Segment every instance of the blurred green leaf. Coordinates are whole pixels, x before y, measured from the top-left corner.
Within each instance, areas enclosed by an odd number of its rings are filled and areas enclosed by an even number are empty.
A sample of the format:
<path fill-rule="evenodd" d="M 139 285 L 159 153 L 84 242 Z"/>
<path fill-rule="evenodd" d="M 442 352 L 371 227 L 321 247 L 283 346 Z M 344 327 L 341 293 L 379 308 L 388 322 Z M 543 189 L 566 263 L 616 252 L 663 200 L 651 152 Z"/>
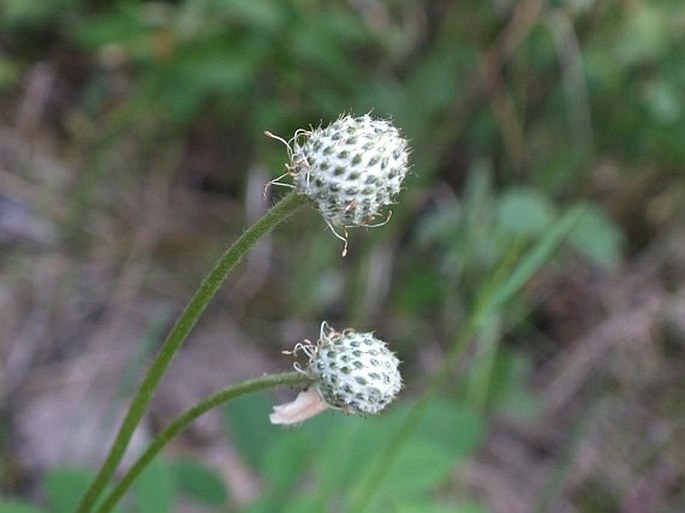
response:
<path fill-rule="evenodd" d="M 596 205 L 587 205 L 582 215 L 570 235 L 570 240 L 574 247 L 595 264 L 605 267 L 611 267 L 620 262 L 623 237 L 620 231 Z"/>
<path fill-rule="evenodd" d="M 416 429 L 416 436 L 439 444 L 448 455 L 456 461 L 469 455 L 477 448 L 483 439 L 485 426 L 482 418 L 465 404 L 451 400 L 436 398 L 428 405 L 425 413 Z M 402 405 L 408 412 L 409 405 Z"/>
<path fill-rule="evenodd" d="M 107 45 L 117 44 L 131 51 L 135 51 L 135 55 L 143 55 L 150 56 L 152 52 L 152 41 L 149 37 L 151 27 L 145 23 L 139 6 L 121 4 L 118 8 L 100 16 L 89 19 L 87 23 L 80 23 L 74 26 L 71 36 L 80 44 L 92 49 L 97 50 Z"/>
<path fill-rule="evenodd" d="M 386 475 L 378 492 L 380 496 L 390 497 L 394 499 L 405 497 L 410 497 L 429 492 L 445 482 L 458 462 L 443 445 L 424 438 L 420 439 L 413 437 L 399 448 L 399 454 Z"/>
<path fill-rule="evenodd" d="M 352 484 L 355 478 L 368 464 L 375 448 L 384 442 L 384 437 L 382 425 L 383 418 L 362 419 L 355 417 L 341 417 L 341 413 L 333 412 L 338 421 L 329 432 L 326 440 L 321 443 L 320 451 L 314 462 L 317 477 L 323 490 L 343 490 Z"/>
<path fill-rule="evenodd" d="M 0 498 L 0 513 L 47 513 L 46 510 L 17 500 L 12 500 Z"/>
<path fill-rule="evenodd" d="M 269 452 L 269 458 L 265 459 L 263 470 L 267 486 L 265 494 L 270 497 L 280 500 L 286 497 L 302 476 L 308 463 L 313 456 L 312 445 L 306 438 L 298 433 L 283 432 L 278 438 Z"/>
<path fill-rule="evenodd" d="M 278 504 L 280 513 L 321 513 L 321 507 L 315 496 L 305 494 L 295 496 L 285 504 Z M 264 513 L 270 513 L 268 510 Z"/>
<path fill-rule="evenodd" d="M 283 5 L 278 3 L 267 0 L 251 0 L 247 2 L 243 0 L 222 0 L 217 3 L 219 7 L 228 8 L 230 13 L 238 19 L 246 26 L 253 30 L 264 31 L 273 31 L 281 27 L 285 20 Z"/>
<path fill-rule="evenodd" d="M 50 1 L 36 0 L 1 0 L 0 5 L 1 20 L 0 26 L 19 27 L 25 28 L 30 27 L 35 28 L 46 25 L 54 21 L 57 16 L 64 11 L 69 0 L 54 0 Z"/>
<path fill-rule="evenodd" d="M 223 409 L 225 422 L 229 436 L 234 442 L 238 450 L 248 463 L 255 468 L 261 468 L 268 457 L 275 436 L 281 432 L 281 428 L 273 425 L 267 420 L 273 405 L 267 395 L 262 393 L 256 393 L 238 398 L 232 401 Z"/>
<path fill-rule="evenodd" d="M 628 64 L 636 64 L 642 61 L 655 60 L 664 54 L 672 34 L 669 27 L 667 10 L 656 3 L 642 3 L 627 19 L 620 37 L 616 44 L 616 51 L 621 62 Z"/>
<path fill-rule="evenodd" d="M 228 491 L 220 475 L 215 471 L 198 462 L 187 458 L 183 458 L 174 462 L 170 465 L 174 476 L 174 481 L 179 492 L 184 494 L 201 504 L 212 507 L 217 507 L 226 506 L 228 499 Z"/>
<path fill-rule="evenodd" d="M 259 62 L 252 53 L 242 51 L 241 42 L 219 41 L 213 40 L 203 44 L 187 46 L 178 51 L 169 61 L 162 62 L 151 76 L 145 96 L 151 101 L 159 102 L 177 123 L 186 123 L 199 113 L 201 107 L 211 98 L 234 95 L 245 95 L 254 84 L 254 78 Z"/>
<path fill-rule="evenodd" d="M 403 288 L 396 294 L 395 299 L 399 307 L 405 312 L 410 314 L 417 311 L 438 311 L 442 304 L 443 296 L 439 293 L 442 288 L 443 278 L 437 268 L 433 266 L 417 264 L 413 266 L 413 271 L 402 284 Z"/>
<path fill-rule="evenodd" d="M 330 438 L 337 436 L 338 430 L 341 425 L 347 425 L 351 418 L 343 417 L 338 413 L 329 411 L 315 417 L 293 430 L 281 430 L 274 438 L 274 442 L 262 467 L 263 475 L 266 482 L 265 494 L 277 503 L 283 502 L 283 498 L 297 493 L 296 486 L 308 469 L 321 453 Z"/>
<path fill-rule="evenodd" d="M 337 38 L 335 32 L 326 31 L 324 25 L 334 30 L 335 26 L 330 24 L 328 18 L 321 16 L 315 19 L 320 23 L 315 23 L 315 20 L 308 18 L 307 23 L 302 25 L 300 29 L 291 34 L 293 38 L 291 44 L 294 59 L 303 67 L 310 66 L 317 70 L 317 74 L 325 74 L 339 81 L 340 85 L 350 83 L 358 75 L 346 55 L 345 41 Z"/>
<path fill-rule="evenodd" d="M 554 209 L 547 197 L 540 192 L 533 189 L 523 188 L 510 188 L 500 195 L 496 204 L 496 216 L 499 224 L 506 234 L 514 236 L 532 237 L 541 235 L 555 218 Z"/>
<path fill-rule="evenodd" d="M 684 118 L 685 112 L 682 111 L 685 107 L 681 104 L 682 96 L 682 91 L 677 91 L 674 82 L 661 79 L 652 82 L 646 89 L 644 94 L 646 103 L 656 121 L 666 125 L 671 125 Z"/>
<path fill-rule="evenodd" d="M 82 496 L 85 492 L 94 477 L 94 473 L 88 470 L 73 468 L 56 468 L 46 472 L 44 479 L 44 489 L 52 511 L 55 513 L 73 513 L 76 509 Z"/>
<path fill-rule="evenodd" d="M 168 513 L 172 511 L 176 501 L 176 497 L 173 474 L 169 465 L 157 458 L 149 465 L 139 477 L 134 486 L 134 494 L 138 513 Z"/>
<path fill-rule="evenodd" d="M 379 495 L 386 498 L 395 496 L 412 497 L 434 489 L 476 448 L 482 439 L 484 430 L 481 419 L 474 413 L 455 402 L 439 399 L 428 405 L 426 413 L 405 444 L 398 449 L 400 453 L 383 482 Z M 330 495 L 335 491 L 343 495 L 349 495 L 349 489 L 364 481 L 363 477 L 373 466 L 375 460 L 389 440 L 389 434 L 399 429 L 411 406 L 404 403 L 380 417 L 365 419 L 350 417 L 339 418 L 337 424 L 330 429 L 327 440 L 318 449 L 315 465 L 315 475 L 320 479 L 320 488 Z"/>

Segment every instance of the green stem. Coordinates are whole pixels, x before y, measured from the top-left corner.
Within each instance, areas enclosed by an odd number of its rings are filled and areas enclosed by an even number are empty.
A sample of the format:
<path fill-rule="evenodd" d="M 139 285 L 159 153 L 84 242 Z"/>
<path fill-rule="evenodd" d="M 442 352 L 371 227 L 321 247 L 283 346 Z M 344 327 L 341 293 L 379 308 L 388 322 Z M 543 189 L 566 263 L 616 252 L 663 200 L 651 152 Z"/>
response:
<path fill-rule="evenodd" d="M 310 378 L 299 372 L 289 372 L 275 375 L 267 375 L 242 382 L 213 394 L 185 412 L 172 422 L 165 430 L 161 432 L 147 449 L 137 460 L 103 502 L 101 506 L 97 509 L 97 513 L 109 513 L 135 480 L 154 459 L 165 445 L 194 420 L 211 409 L 242 395 L 264 389 L 278 386 L 303 384 L 310 383 Z"/>
<path fill-rule="evenodd" d="M 479 418 L 484 420 L 488 409 L 490 392 L 493 385 L 493 377 L 499 349 L 499 341 L 502 334 L 502 315 L 493 315 L 490 322 L 484 324 L 478 335 L 478 339 L 476 343 L 481 348 L 471 364 L 467 380 L 465 394 L 465 401 L 473 411 L 477 412 Z"/>
<path fill-rule="evenodd" d="M 292 214 L 306 202 L 305 198 L 294 193 L 288 194 L 236 240 L 220 258 L 214 267 L 203 281 L 172 329 L 153 361 L 131 404 L 108 455 L 99 472 L 79 504 L 77 513 L 87 513 L 91 511 L 95 503 L 120 462 L 131 438 L 169 364 L 196 323 L 233 268 L 254 244 Z"/>

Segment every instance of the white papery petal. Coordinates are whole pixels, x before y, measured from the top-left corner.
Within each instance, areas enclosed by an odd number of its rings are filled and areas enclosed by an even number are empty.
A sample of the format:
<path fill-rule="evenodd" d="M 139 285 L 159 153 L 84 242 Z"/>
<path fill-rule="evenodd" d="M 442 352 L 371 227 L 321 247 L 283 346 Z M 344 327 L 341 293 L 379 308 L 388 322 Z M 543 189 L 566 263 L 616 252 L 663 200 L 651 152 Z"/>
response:
<path fill-rule="evenodd" d="M 330 407 L 321 397 L 315 388 L 311 387 L 299 393 L 295 400 L 281 405 L 274 406 L 273 412 L 269 417 L 272 424 L 283 425 L 290 425 L 300 423 L 308 419 L 317 415 Z"/>

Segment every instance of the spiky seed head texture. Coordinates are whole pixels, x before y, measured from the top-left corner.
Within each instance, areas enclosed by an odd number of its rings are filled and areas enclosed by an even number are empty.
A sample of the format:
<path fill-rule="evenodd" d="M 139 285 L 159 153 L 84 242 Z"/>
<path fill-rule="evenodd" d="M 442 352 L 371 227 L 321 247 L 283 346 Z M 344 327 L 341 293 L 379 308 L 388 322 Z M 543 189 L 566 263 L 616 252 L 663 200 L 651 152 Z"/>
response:
<path fill-rule="evenodd" d="M 321 396 L 331 407 L 343 410 L 348 413 L 373 414 L 380 412 L 394 399 L 401 389 L 402 382 L 398 367 L 400 362 L 390 350 L 385 342 L 374 337 L 373 333 L 360 333 L 350 329 L 338 332 L 323 323 L 320 338 L 312 355 L 306 371 L 314 380 L 315 386 Z"/>
<path fill-rule="evenodd" d="M 303 131 L 295 137 L 290 170 L 294 172 L 294 185 L 298 193 L 305 195 L 314 203 L 329 225 L 336 227 L 368 226 L 382 213 L 382 209 L 393 202 L 408 171 L 408 143 L 390 121 L 372 118 L 369 114 L 357 117 L 345 115 L 324 128 L 320 127 L 311 131 Z"/>

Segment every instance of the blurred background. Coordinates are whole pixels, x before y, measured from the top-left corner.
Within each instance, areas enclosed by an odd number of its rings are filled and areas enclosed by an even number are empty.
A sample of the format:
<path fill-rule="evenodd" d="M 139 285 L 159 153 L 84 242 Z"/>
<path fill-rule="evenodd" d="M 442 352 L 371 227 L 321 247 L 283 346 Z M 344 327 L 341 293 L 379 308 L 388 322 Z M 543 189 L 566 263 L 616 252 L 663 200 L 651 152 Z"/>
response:
<path fill-rule="evenodd" d="M 280 352 L 317 335 L 320 322 L 378 333 L 403 360 L 404 392 L 389 414 L 365 421 L 330 411 L 294 430 L 275 429 L 266 422 L 271 403 L 293 398 L 293 390 L 250 397 L 202 417 L 172 443 L 123 503 L 121 512 L 349 512 L 372 474 L 383 473 L 367 510 L 408 513 L 642 513 L 685 512 L 685 5 L 679 0 L 178 0 L 174 1 L 0 0 L 0 512 L 69 512 L 106 453 L 115 428 L 148 363 L 188 298 L 225 247 L 287 190 L 274 185 L 263 198 L 263 185 L 284 171 L 286 148 L 263 134 L 266 129 L 288 140 L 296 129 L 330 123 L 343 112 L 390 117 L 412 143 L 412 172 L 386 227 L 351 230 L 348 256 L 313 209 L 305 209 L 255 248 L 219 294 L 175 360 L 131 446 L 128 462 L 174 417 L 206 395 L 248 377 L 291 369 L 292 359 Z M 480 299 L 504 285 L 536 247 L 541 249 L 572 206 L 582 204 L 583 214 L 561 246 L 538 255 L 534 276 L 474 334 L 464 331 Z M 423 419 L 400 445 L 395 465 L 378 471 L 375 458 L 415 404 L 424 404 Z M 460 356 L 435 395 L 425 395 L 449 354 Z"/>

